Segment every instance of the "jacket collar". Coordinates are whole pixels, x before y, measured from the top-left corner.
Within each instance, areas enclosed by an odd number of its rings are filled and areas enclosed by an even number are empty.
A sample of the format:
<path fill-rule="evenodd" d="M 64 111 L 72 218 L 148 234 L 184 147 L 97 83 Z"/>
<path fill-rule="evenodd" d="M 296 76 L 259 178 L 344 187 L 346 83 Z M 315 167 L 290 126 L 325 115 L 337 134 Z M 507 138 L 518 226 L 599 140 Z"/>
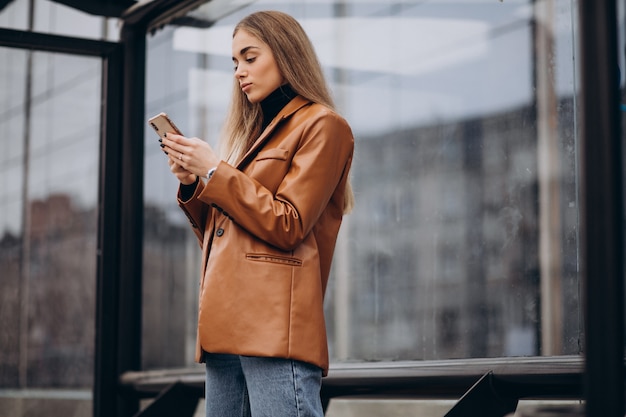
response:
<path fill-rule="evenodd" d="M 302 108 L 312 103 L 312 102 L 299 95 L 295 97 L 287 104 L 283 108 L 274 118 L 264 130 L 248 151 L 237 165 L 237 169 L 241 169 L 250 162 L 251 156 L 252 158 L 264 144 L 271 135 L 277 126 L 281 124 L 283 120 L 287 119 Z"/>

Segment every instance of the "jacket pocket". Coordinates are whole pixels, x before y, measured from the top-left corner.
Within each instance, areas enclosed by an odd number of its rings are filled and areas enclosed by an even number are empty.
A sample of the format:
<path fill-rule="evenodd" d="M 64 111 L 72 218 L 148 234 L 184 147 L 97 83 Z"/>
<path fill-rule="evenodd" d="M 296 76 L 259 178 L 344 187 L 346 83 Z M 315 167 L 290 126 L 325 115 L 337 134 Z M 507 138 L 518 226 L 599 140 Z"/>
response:
<path fill-rule="evenodd" d="M 255 159 L 257 161 L 271 159 L 286 160 L 288 155 L 288 150 L 279 148 L 270 148 L 272 149 L 263 150 L 258 153 Z"/>
<path fill-rule="evenodd" d="M 302 266 L 302 260 L 297 258 L 263 253 L 246 253 L 246 259 L 250 261 L 259 262 L 264 262 L 284 265 L 289 266 Z"/>

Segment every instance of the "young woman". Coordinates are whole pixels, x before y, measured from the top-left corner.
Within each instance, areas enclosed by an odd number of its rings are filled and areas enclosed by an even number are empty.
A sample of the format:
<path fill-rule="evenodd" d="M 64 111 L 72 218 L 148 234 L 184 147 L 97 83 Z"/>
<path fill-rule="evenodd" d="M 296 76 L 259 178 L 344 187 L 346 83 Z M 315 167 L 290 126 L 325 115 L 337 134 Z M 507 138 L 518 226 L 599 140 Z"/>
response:
<path fill-rule="evenodd" d="M 351 209 L 353 200 L 349 179 L 354 143 L 349 125 L 335 111 L 321 68 L 309 39 L 297 20 L 281 12 L 265 11 L 246 16 L 236 27 L 233 36 L 234 90 L 218 156 L 208 144 L 200 139 L 168 134 L 162 142 L 171 170 L 181 183 L 178 195 L 179 204 L 189 219 L 203 251 L 198 324 L 197 360 L 206 363 L 206 416 L 259 416 L 286 417 L 323 415 L 320 397 L 321 378 L 328 371 L 328 353 L 323 304 L 334 249 L 343 214 Z"/>

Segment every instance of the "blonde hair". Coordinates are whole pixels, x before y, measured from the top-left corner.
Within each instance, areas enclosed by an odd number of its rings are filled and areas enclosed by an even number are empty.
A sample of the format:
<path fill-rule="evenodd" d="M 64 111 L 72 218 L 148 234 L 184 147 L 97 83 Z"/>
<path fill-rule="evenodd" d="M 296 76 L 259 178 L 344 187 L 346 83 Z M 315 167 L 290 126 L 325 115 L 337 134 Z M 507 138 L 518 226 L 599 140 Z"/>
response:
<path fill-rule="evenodd" d="M 290 15 L 276 11 L 260 11 L 247 16 L 238 23 L 233 32 L 233 38 L 239 30 L 243 30 L 268 45 L 280 71 L 286 81 L 296 93 L 311 101 L 326 106 L 334 111 L 335 107 L 320 64 L 311 41 L 300 24 Z M 225 124 L 220 148 L 222 159 L 234 165 L 240 160 L 261 132 L 262 118 L 260 103 L 251 103 L 240 88 L 238 81 L 234 79 L 230 106 Z M 354 198 L 349 178 L 346 183 L 344 203 L 344 213 L 350 212 L 354 204 Z"/>

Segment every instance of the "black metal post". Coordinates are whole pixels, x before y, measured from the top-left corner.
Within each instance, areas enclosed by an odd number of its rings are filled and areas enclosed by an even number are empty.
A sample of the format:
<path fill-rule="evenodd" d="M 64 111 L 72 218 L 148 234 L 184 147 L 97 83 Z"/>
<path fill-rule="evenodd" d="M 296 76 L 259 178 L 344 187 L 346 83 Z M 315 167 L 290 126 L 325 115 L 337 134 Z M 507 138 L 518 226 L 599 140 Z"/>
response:
<path fill-rule="evenodd" d="M 119 260 L 120 271 L 118 337 L 117 344 L 118 358 L 117 377 L 127 371 L 141 369 L 142 305 L 143 209 L 144 143 L 146 28 L 141 25 L 123 25 L 121 39 L 124 50 L 123 96 L 121 174 L 120 194 L 121 200 Z M 138 410 L 138 399 L 119 397 L 117 417 L 133 416 Z"/>
<path fill-rule="evenodd" d="M 124 372 L 141 370 L 142 278 L 143 200 L 143 140 L 145 56 L 145 27 L 125 26 L 122 30 L 121 41 L 117 54 L 106 62 L 103 89 L 103 118 L 105 122 L 101 149 L 99 246 L 98 255 L 98 290 L 96 359 L 94 391 L 94 417 L 123 417 L 135 415 L 139 408 L 138 397 L 122 395 L 118 377 Z"/>
<path fill-rule="evenodd" d="M 582 190 L 581 225 L 582 246 L 581 259 L 585 316 L 585 385 L 586 415 L 592 417 L 624 417 L 624 380 L 623 357 L 624 348 L 623 287 L 623 208 L 621 134 L 619 111 L 617 29 L 616 1 L 612 0 L 580 0 L 579 7 L 581 42 L 582 129 L 581 140 L 581 186 Z"/>
<path fill-rule="evenodd" d="M 116 416 L 116 410 L 118 378 L 117 372 L 118 354 L 116 347 L 118 338 L 118 295 L 120 282 L 119 259 L 120 230 L 121 138 L 121 114 L 122 70 L 123 58 L 121 45 L 116 45 L 115 51 L 103 60 L 102 89 L 102 126 L 100 152 L 98 222 L 98 235 L 96 295 L 96 330 L 93 411 L 94 417 Z"/>

